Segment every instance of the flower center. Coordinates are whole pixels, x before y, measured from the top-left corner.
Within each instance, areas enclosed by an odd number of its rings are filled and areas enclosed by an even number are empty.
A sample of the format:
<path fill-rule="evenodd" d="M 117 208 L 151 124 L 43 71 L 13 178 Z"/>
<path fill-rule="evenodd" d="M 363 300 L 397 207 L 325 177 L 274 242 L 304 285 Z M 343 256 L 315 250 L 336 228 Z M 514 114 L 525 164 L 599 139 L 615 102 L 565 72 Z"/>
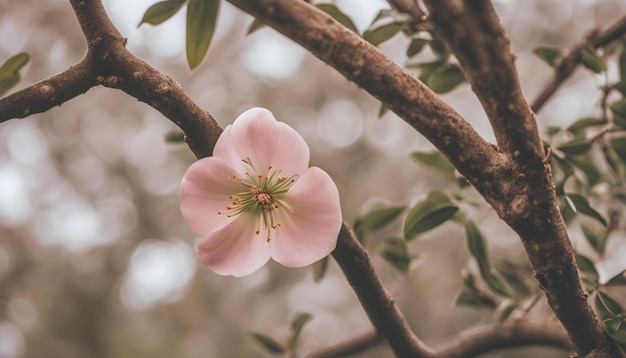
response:
<path fill-rule="evenodd" d="M 240 192 L 230 195 L 231 205 L 227 206 L 225 211 L 218 212 L 219 215 L 224 214 L 229 217 L 237 215 L 241 213 L 248 213 L 258 221 L 258 227 L 255 234 L 260 234 L 262 225 L 266 233 L 266 241 L 270 242 L 271 230 L 280 227 L 279 218 L 276 212 L 280 209 L 285 209 L 293 213 L 293 209 L 283 200 L 284 195 L 295 182 L 298 174 L 287 177 L 281 175 L 281 170 L 274 169 L 270 164 L 265 175 L 258 172 L 248 157 L 241 160 L 247 165 L 248 169 L 243 177 L 231 176 L 231 180 L 237 181 L 241 184 L 242 188 Z"/>

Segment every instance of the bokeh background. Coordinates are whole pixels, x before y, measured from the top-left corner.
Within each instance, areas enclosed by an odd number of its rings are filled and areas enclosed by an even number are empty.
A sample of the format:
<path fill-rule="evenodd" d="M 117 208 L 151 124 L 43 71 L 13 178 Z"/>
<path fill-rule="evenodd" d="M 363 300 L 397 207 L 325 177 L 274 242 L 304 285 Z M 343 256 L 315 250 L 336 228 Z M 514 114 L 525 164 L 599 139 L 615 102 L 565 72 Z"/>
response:
<path fill-rule="evenodd" d="M 288 336 L 290 320 L 303 311 L 314 317 L 303 330 L 299 352 L 303 354 L 370 330 L 369 321 L 336 264 L 331 260 L 328 275 L 319 283 L 314 282 L 311 268 L 288 269 L 272 263 L 246 278 L 221 277 L 197 264 L 194 249 L 198 238 L 187 228 L 179 212 L 179 181 L 195 158 L 184 144 L 167 143 L 164 136 L 177 128 L 155 110 L 117 90 L 97 88 L 43 114 L 0 124 L 0 358 L 149 357 L 268 357 L 247 333 L 254 330 L 279 339 Z M 323 168 L 334 178 L 340 190 L 344 219 L 351 223 L 374 202 L 413 204 L 434 189 L 448 190 L 456 185 L 415 164 L 409 157 L 412 151 L 433 149 L 428 142 L 391 112 L 378 118 L 379 102 L 305 51 L 268 27 L 245 37 L 252 18 L 223 1 L 217 32 L 204 63 L 190 72 L 184 59 L 184 11 L 160 26 L 136 26 L 153 0 L 104 0 L 106 9 L 135 54 L 180 83 L 190 96 L 225 126 L 250 106 L 266 107 L 301 133 L 312 149 L 312 164 Z M 398 230 L 399 224 L 367 239 L 377 270 L 418 335 L 429 342 L 446 337 L 470 326 L 494 320 L 492 312 L 454 305 L 462 283 L 461 270 L 471 265 L 462 228 L 447 223 L 409 245 L 418 258 L 404 276 L 374 253 L 381 240 Z M 548 44 L 568 48 L 593 28 L 605 26 L 626 10 L 623 0 L 501 0 L 494 3 L 510 37 L 525 95 L 531 101 L 551 74 L 551 69 L 531 53 L 538 44 Z M 29 52 L 32 61 L 21 71 L 23 78 L 15 90 L 62 71 L 80 60 L 87 48 L 68 0 L 0 0 L 0 62 L 21 51 Z M 579 69 L 537 117 L 541 126 L 564 124 L 597 111 L 601 84 L 618 76 L 615 64 L 610 61 L 607 78 Z M 493 255 L 526 264 L 516 236 L 486 207 L 479 205 L 472 214 L 488 238 Z M 467 84 L 442 96 L 487 139 L 494 142 L 485 116 Z M 382 0 L 339 0 L 335 3 L 352 17 L 360 31 L 367 28 L 379 10 L 389 6 Z M 399 34 L 380 48 L 399 64 L 405 65 L 408 40 Z M 360 357 L 391 357 L 386 347 L 362 353 Z M 530 314 L 550 321 L 542 300 Z M 541 349 L 542 356 L 563 356 L 563 352 Z M 516 350 L 519 357 L 538 353 L 535 349 Z M 463 194 L 478 203 L 482 202 L 470 189 Z M 495 352 L 488 357 L 513 357 L 513 353 Z M 420 59 L 427 60 L 431 56 L 426 50 Z"/>

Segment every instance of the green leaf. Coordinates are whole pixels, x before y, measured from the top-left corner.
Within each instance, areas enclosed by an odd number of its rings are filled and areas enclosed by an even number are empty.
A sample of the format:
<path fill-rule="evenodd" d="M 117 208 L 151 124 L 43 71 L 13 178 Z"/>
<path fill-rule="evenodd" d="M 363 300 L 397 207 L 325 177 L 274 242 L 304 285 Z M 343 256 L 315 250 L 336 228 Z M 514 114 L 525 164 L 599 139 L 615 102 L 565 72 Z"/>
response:
<path fill-rule="evenodd" d="M 407 206 L 394 206 L 390 207 L 382 207 L 374 209 L 370 211 L 360 219 L 364 228 L 369 231 L 375 231 L 380 229 L 387 225 L 396 219 L 404 210 Z"/>
<path fill-rule="evenodd" d="M 590 205 L 586 198 L 581 195 L 577 194 L 566 194 L 566 200 L 573 206 L 572 208 L 575 212 L 580 213 L 586 215 L 595 219 L 599 222 L 606 227 L 607 223 L 605 219 L 594 209 Z"/>
<path fill-rule="evenodd" d="M 384 241 L 382 246 L 379 252 L 382 257 L 389 263 L 393 265 L 396 269 L 405 274 L 409 271 L 410 263 L 415 257 L 411 255 L 408 250 L 407 245 L 405 240 L 401 238 L 391 238 Z"/>
<path fill-rule="evenodd" d="M 617 87 L 624 96 L 626 96 L 626 45 L 625 47 L 624 45 L 619 58 L 620 80 L 620 81 L 617 85 Z"/>
<path fill-rule="evenodd" d="M 534 54 L 544 61 L 550 66 L 555 67 L 558 61 L 562 56 L 561 49 L 553 46 L 539 46 L 533 50 Z"/>
<path fill-rule="evenodd" d="M 433 38 L 429 43 L 429 45 L 435 54 L 440 58 L 447 58 L 450 54 L 449 50 L 443 41 L 437 37 L 433 37 Z"/>
<path fill-rule="evenodd" d="M 185 135 L 183 132 L 179 131 L 170 131 L 165 134 L 165 138 L 164 138 L 167 143 L 181 143 L 185 141 Z"/>
<path fill-rule="evenodd" d="M 263 22 L 255 18 L 248 29 L 246 35 L 249 35 L 260 29 L 264 27 L 265 25 Z"/>
<path fill-rule="evenodd" d="M 593 49 L 586 48 L 581 51 L 580 58 L 582 65 L 589 69 L 595 73 L 601 73 L 607 71 L 607 67 L 603 60 L 595 54 Z"/>
<path fill-rule="evenodd" d="M 604 320 L 615 318 L 619 315 L 624 313 L 624 312 L 620 305 L 608 295 L 602 291 L 598 289 L 595 300 L 595 305 L 601 318 Z"/>
<path fill-rule="evenodd" d="M 250 334 L 253 339 L 260 343 L 263 348 L 268 352 L 274 355 L 284 354 L 287 348 L 272 338 L 263 334 L 255 332 L 251 332 Z"/>
<path fill-rule="evenodd" d="M 292 322 L 291 326 L 292 330 L 292 334 L 289 340 L 288 345 L 288 349 L 293 350 L 296 346 L 301 332 L 306 323 L 307 323 L 312 319 L 312 315 L 308 313 L 302 313 L 297 315 Z"/>
<path fill-rule="evenodd" d="M 12 87 L 19 82 L 20 78 L 19 71 L 22 67 L 28 63 L 30 56 L 26 53 L 23 52 L 8 58 L 0 68 L 0 96 L 7 92 Z"/>
<path fill-rule="evenodd" d="M 355 234 L 356 237 L 360 243 L 364 245 L 365 243 L 365 228 L 360 218 L 359 219 L 358 217 L 353 226 L 353 230 Z"/>
<path fill-rule="evenodd" d="M 587 178 L 589 187 L 592 187 L 599 183 L 603 179 L 602 175 L 598 169 L 595 165 L 593 159 L 585 157 L 579 158 L 572 158 L 568 158 L 568 162 L 580 169 Z"/>
<path fill-rule="evenodd" d="M 589 282 L 593 286 L 597 285 L 599 280 L 599 275 L 597 271 L 593 262 L 588 258 L 580 254 L 576 254 L 576 261 L 578 268 L 582 275 L 585 280 Z"/>
<path fill-rule="evenodd" d="M 148 23 L 153 25 L 157 25 L 162 23 L 170 18 L 177 13 L 186 1 L 187 0 L 166 0 L 157 3 L 148 8 L 139 24 L 136 26 L 140 26 L 144 23 Z"/>
<path fill-rule="evenodd" d="M 578 120 L 571 124 L 566 130 L 575 135 L 579 135 L 586 129 L 590 127 L 604 125 L 608 124 L 606 119 L 587 117 Z"/>
<path fill-rule="evenodd" d="M 552 160 L 553 166 L 556 165 L 562 170 L 564 175 L 564 179 L 566 179 L 572 175 L 574 174 L 574 169 L 570 163 L 566 160 L 562 159 L 555 155 L 552 155 Z"/>
<path fill-rule="evenodd" d="M 203 60 L 207 52 L 213 36 L 217 21 L 220 0 L 189 0 L 187 11 L 186 40 L 186 47 L 187 59 L 190 69 L 196 68 Z"/>
<path fill-rule="evenodd" d="M 313 267 L 314 282 L 318 283 L 322 280 L 326 273 L 328 268 L 329 260 L 329 256 L 326 256 L 320 260 L 316 262 L 312 265 Z"/>
<path fill-rule="evenodd" d="M 587 225 L 581 224 L 581 228 L 583 233 L 589 244 L 593 247 L 596 252 L 600 254 L 604 254 L 605 250 L 606 242 L 606 235 L 600 235 L 595 232 Z"/>
<path fill-rule="evenodd" d="M 411 158 L 417 162 L 442 173 L 449 177 L 454 177 L 454 172 L 455 168 L 445 156 L 439 151 L 435 150 L 430 152 L 415 152 L 411 153 Z"/>
<path fill-rule="evenodd" d="M 389 109 L 384 103 L 381 103 L 378 114 L 379 119 L 380 118 L 386 113 L 390 110 Z"/>
<path fill-rule="evenodd" d="M 626 163 L 626 137 L 618 137 L 610 140 L 610 144 L 612 148 L 622 161 L 622 162 Z"/>
<path fill-rule="evenodd" d="M 406 53 L 409 58 L 414 56 L 421 52 L 424 47 L 429 41 L 429 40 L 421 38 L 415 38 L 417 39 L 413 39 L 407 49 Z"/>
<path fill-rule="evenodd" d="M 562 144 L 557 147 L 557 149 L 569 155 L 581 155 L 587 152 L 591 148 L 592 142 L 588 140 L 583 138 L 584 139 L 576 139 Z"/>
<path fill-rule="evenodd" d="M 349 29 L 357 34 L 359 33 L 358 30 L 353 22 L 350 17 L 349 17 L 339 10 L 336 5 L 326 3 L 324 4 L 317 4 L 316 7 L 323 11 L 332 17 L 340 23 Z"/>
<path fill-rule="evenodd" d="M 366 30 L 363 34 L 363 38 L 367 41 L 376 46 L 390 39 L 401 30 L 403 23 L 393 22 L 370 30 Z"/>
<path fill-rule="evenodd" d="M 415 64 L 407 65 L 407 67 L 416 67 L 420 69 L 419 80 L 425 83 L 435 70 L 436 70 L 440 67 L 445 66 L 445 60 L 438 60 L 430 62 Z"/>
<path fill-rule="evenodd" d="M 495 313 L 498 322 L 501 322 L 505 320 L 519 307 L 519 303 L 517 301 L 509 299 L 505 299 L 500 303 L 496 309 Z"/>
<path fill-rule="evenodd" d="M 606 285 L 626 285 L 626 270 L 622 271 L 616 275 L 615 275 L 606 282 Z"/>
<path fill-rule="evenodd" d="M 623 176 L 622 174 L 624 169 L 620 159 L 616 153 L 611 147 L 610 145 L 605 145 L 601 147 L 604 159 L 611 171 L 614 176 L 620 180 Z"/>
<path fill-rule="evenodd" d="M 436 191 L 430 193 L 427 198 L 419 203 L 411 209 L 406 218 L 404 225 L 404 236 L 407 240 L 411 240 L 415 238 L 421 233 L 428 231 L 438 226 L 451 218 L 460 209 L 456 205 L 452 203 L 449 197 L 441 192 Z"/>
<path fill-rule="evenodd" d="M 607 332 L 612 339 L 622 344 L 621 346 L 623 350 L 626 343 L 626 326 L 625 322 L 623 318 L 616 318 L 611 320 L 604 322 L 604 327 Z"/>
<path fill-rule="evenodd" d="M 472 255 L 477 261 L 479 268 L 481 272 L 490 272 L 491 268 L 490 262 L 484 237 L 472 221 L 467 221 L 465 224 L 466 233 L 468 245 L 469 250 Z"/>
<path fill-rule="evenodd" d="M 546 129 L 546 133 L 548 137 L 552 137 L 561 131 L 562 128 L 559 126 L 547 126 Z M 544 146 L 546 146 L 546 144 L 544 141 Z"/>
<path fill-rule="evenodd" d="M 497 307 L 496 303 L 489 295 L 484 292 L 480 291 L 477 287 L 473 275 L 465 269 L 461 271 L 464 281 L 464 287 L 460 294 L 457 298 L 456 303 L 458 304 L 462 304 L 481 307 L 486 307 L 492 309 Z"/>
<path fill-rule="evenodd" d="M 456 304 L 461 305 L 473 306 L 478 307 L 484 307 L 492 309 L 496 307 L 496 303 L 490 298 L 486 296 L 482 296 L 478 295 L 475 291 L 472 291 L 467 288 L 463 288 L 456 300 Z"/>
<path fill-rule="evenodd" d="M 503 278 L 511 289 L 516 293 L 516 297 L 528 297 L 533 293 L 535 281 L 529 282 L 529 278 L 532 277 L 531 270 L 529 266 L 515 264 L 507 260 L 501 260 L 496 262 L 493 269 L 504 277 Z"/>
<path fill-rule="evenodd" d="M 476 260 L 478 264 L 480 273 L 487 286 L 494 292 L 509 297 L 513 297 L 514 295 L 511 289 L 501 277 L 492 270 L 488 253 L 486 242 L 482 234 L 472 221 L 466 221 L 465 226 L 468 245 L 471 254 Z"/>
<path fill-rule="evenodd" d="M 447 93 L 465 81 L 465 78 L 463 73 L 457 65 L 446 65 L 438 68 L 431 73 L 425 83 L 432 90 L 436 93 L 440 94 Z"/>
<path fill-rule="evenodd" d="M 615 103 L 610 106 L 611 111 L 617 116 L 619 116 L 623 118 L 626 118 L 626 98 L 623 99 Z"/>

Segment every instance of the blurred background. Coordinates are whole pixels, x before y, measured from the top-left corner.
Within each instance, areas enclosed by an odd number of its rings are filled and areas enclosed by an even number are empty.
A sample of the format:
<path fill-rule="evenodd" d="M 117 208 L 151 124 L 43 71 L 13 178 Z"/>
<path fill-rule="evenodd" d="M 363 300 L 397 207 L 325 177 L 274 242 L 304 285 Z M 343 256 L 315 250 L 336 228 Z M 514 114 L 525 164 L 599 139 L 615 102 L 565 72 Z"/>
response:
<path fill-rule="evenodd" d="M 316 284 L 311 268 L 287 269 L 272 262 L 246 278 L 221 277 L 197 264 L 195 252 L 196 237 L 187 227 L 179 213 L 179 181 L 195 157 L 184 144 L 167 143 L 164 137 L 177 128 L 157 111 L 119 91 L 100 87 L 43 114 L 0 124 L 0 358 L 156 357 L 269 357 L 249 336 L 248 331 L 260 332 L 278 339 L 288 337 L 290 321 L 299 313 L 308 312 L 314 317 L 303 329 L 299 353 L 304 354 L 370 330 L 371 324 L 333 259 L 325 278 Z M 292 42 L 267 27 L 245 37 L 252 18 L 223 1 L 217 31 L 205 62 L 192 72 L 187 67 L 184 54 L 185 10 L 158 27 L 137 24 L 154 0 L 103 0 L 109 15 L 127 39 L 129 50 L 180 83 L 190 96 L 224 127 L 250 106 L 268 107 L 278 119 L 292 125 L 311 146 L 312 163 L 332 175 L 340 190 L 344 219 L 350 223 L 374 202 L 410 204 L 424 198 L 431 189 L 446 190 L 456 185 L 413 163 L 409 153 L 433 149 L 427 141 L 390 111 L 379 119 L 379 102 Z M 374 265 L 417 334 L 426 341 L 440 340 L 474 324 L 493 321 L 492 312 L 454 305 L 463 281 L 460 271 L 469 264 L 462 227 L 447 223 L 410 244 L 410 250 L 419 257 L 404 276 L 374 253 L 381 239 L 397 230 L 399 225 L 367 238 Z M 525 95 L 532 101 L 551 74 L 551 69 L 531 53 L 541 43 L 568 48 L 593 28 L 605 26 L 626 10 L 623 0 L 501 0 L 494 3 L 510 37 Z M 68 0 L 0 0 L 0 62 L 21 51 L 31 54 L 31 62 L 21 71 L 23 78 L 14 91 L 64 70 L 81 59 L 87 48 Z M 608 79 L 580 69 L 539 113 L 540 126 L 562 125 L 597 111 L 601 85 Z M 526 262 L 516 236 L 484 205 L 474 212 L 495 256 Z M 442 96 L 488 140 L 494 142 L 486 117 L 466 83 Z M 366 29 L 380 10 L 389 7 L 385 1 L 337 0 L 336 4 L 352 17 L 360 32 Z M 405 65 L 408 40 L 399 34 L 380 48 L 399 64 Z M 519 357 L 539 352 L 545 356 L 563 356 L 563 351 L 518 349 Z M 392 357 L 385 346 L 363 353 L 359 357 Z M 531 313 L 548 320 L 545 303 L 541 300 Z M 618 76 L 615 63 L 609 63 L 608 78 Z M 513 353 L 495 352 L 488 357 L 514 357 Z M 468 189 L 465 195 L 480 204 L 480 198 Z"/>

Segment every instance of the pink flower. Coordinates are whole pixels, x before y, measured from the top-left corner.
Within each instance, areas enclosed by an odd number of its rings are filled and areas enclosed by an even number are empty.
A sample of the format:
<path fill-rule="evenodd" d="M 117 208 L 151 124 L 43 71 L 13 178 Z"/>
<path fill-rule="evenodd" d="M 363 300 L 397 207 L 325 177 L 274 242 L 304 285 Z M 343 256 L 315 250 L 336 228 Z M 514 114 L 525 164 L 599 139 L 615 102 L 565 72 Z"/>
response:
<path fill-rule="evenodd" d="M 181 210 L 184 218 L 193 231 L 203 236 L 198 245 L 199 261 L 215 272 L 222 275 L 245 276 L 257 270 L 271 258 L 287 267 L 301 267 L 314 263 L 327 255 L 335 248 L 342 221 L 338 190 L 329 175 L 317 167 L 309 167 L 309 149 L 303 138 L 293 129 L 284 123 L 278 122 L 268 110 L 261 108 L 253 108 L 240 115 L 233 124 L 226 128 L 215 145 L 213 157 L 203 158 L 191 165 L 181 183 Z"/>

